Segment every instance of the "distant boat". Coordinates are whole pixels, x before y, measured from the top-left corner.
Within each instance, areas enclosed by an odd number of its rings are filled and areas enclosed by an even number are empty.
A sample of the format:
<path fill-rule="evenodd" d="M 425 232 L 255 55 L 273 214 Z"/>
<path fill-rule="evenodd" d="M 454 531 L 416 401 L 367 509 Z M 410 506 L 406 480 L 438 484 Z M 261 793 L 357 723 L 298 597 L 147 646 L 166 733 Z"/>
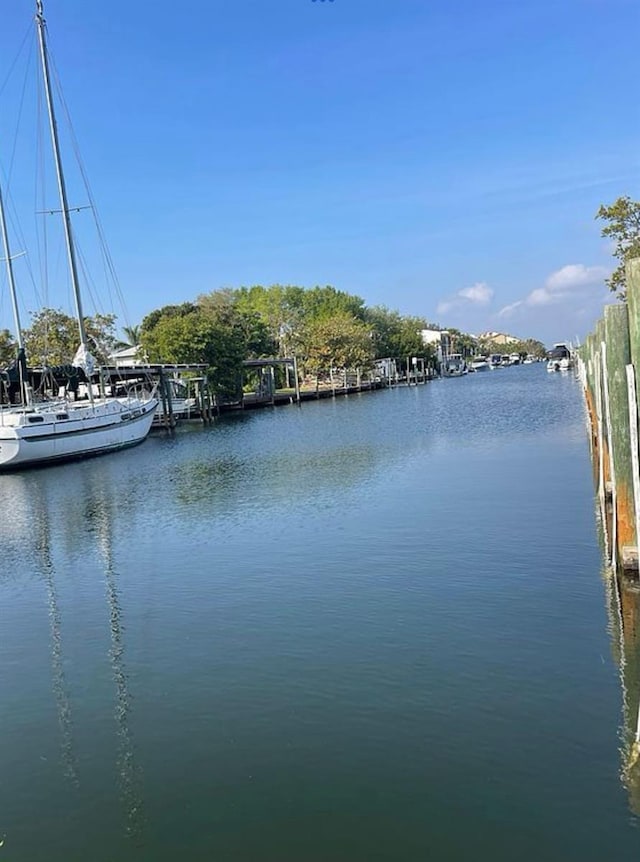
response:
<path fill-rule="evenodd" d="M 559 343 L 554 345 L 548 356 L 547 367 L 547 372 L 567 371 L 572 367 L 573 361 L 570 349 L 565 343 Z"/>
<path fill-rule="evenodd" d="M 472 359 L 470 365 L 470 369 L 475 372 L 488 371 L 489 369 L 489 362 L 485 356 L 477 356 Z"/>
<path fill-rule="evenodd" d="M 514 352 L 514 353 L 510 354 L 509 361 L 510 359 L 510 365 L 517 365 L 521 364 L 521 359 L 520 354 Z"/>
<path fill-rule="evenodd" d="M 491 354 L 489 358 L 489 367 L 492 371 L 498 369 L 502 367 L 502 356 L 499 354 Z"/>
<path fill-rule="evenodd" d="M 447 356 L 443 361 L 442 366 L 442 374 L 446 377 L 457 377 L 462 376 L 467 373 L 467 366 L 462 354 L 452 353 Z"/>
<path fill-rule="evenodd" d="M 532 364 L 536 362 L 537 362 L 537 358 L 531 354 L 528 354 L 524 360 L 523 359 L 523 364 Z"/>
<path fill-rule="evenodd" d="M 5 379 L 18 387 L 20 403 L 0 408 L 0 470 L 23 467 L 117 450 L 143 441 L 149 433 L 158 402 L 153 394 L 133 391 L 123 398 L 99 397 L 94 393 L 91 381 L 95 363 L 89 352 L 78 276 L 77 255 L 72 233 L 52 95 L 46 30 L 42 0 L 37 0 L 35 17 L 45 99 L 47 106 L 68 263 L 75 302 L 80 345 L 74 359 L 75 377 L 86 382 L 86 401 L 77 401 L 64 398 L 47 401 L 37 401 L 28 383 L 28 372 L 19 315 L 4 208 L 0 197 L 0 222 L 18 346 L 18 357 L 12 368 L 5 372 Z"/>

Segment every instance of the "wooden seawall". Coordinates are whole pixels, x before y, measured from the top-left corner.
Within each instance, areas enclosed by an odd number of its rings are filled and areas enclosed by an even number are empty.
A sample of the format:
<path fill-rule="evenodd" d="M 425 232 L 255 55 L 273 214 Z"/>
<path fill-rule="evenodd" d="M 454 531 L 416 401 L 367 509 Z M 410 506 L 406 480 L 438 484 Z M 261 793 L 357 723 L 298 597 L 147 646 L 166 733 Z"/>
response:
<path fill-rule="evenodd" d="M 640 425 L 638 409 L 640 402 L 640 257 L 627 262 L 626 268 L 627 302 L 606 306 L 603 317 L 578 351 L 578 372 L 583 385 L 590 423 L 591 453 L 605 544 L 605 550 L 613 575 L 610 581 L 619 631 L 621 657 L 625 655 L 627 645 L 632 645 L 631 654 L 635 655 L 639 635 L 638 606 L 640 595 L 639 567 L 640 511 Z M 637 689 L 637 678 L 625 681 L 627 662 L 621 659 L 621 676 L 624 692 L 625 729 L 622 778 L 629 792 L 632 808 L 640 812 L 640 705 L 636 697 L 630 698 L 629 692 Z"/>
<path fill-rule="evenodd" d="M 627 302 L 606 306 L 603 317 L 578 351 L 578 372 L 584 388 L 590 422 L 592 459 L 605 537 L 606 551 L 613 569 L 637 581 L 639 570 L 638 539 L 640 535 L 640 505 L 639 424 L 638 405 L 640 401 L 640 258 L 627 263 Z"/>

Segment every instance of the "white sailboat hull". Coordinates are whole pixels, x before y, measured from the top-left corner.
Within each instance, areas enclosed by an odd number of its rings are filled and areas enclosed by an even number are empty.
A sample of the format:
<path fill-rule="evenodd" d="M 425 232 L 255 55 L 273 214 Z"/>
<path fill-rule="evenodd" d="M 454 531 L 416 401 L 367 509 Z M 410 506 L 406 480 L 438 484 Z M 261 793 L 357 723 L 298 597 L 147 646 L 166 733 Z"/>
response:
<path fill-rule="evenodd" d="M 31 408 L 10 408 L 0 411 L 0 470 L 14 469 L 91 456 L 135 445 L 143 441 L 148 435 L 157 405 L 157 400 L 153 398 L 144 401 L 111 399 L 96 401 L 93 405 L 76 403 L 72 404 L 38 405 Z"/>

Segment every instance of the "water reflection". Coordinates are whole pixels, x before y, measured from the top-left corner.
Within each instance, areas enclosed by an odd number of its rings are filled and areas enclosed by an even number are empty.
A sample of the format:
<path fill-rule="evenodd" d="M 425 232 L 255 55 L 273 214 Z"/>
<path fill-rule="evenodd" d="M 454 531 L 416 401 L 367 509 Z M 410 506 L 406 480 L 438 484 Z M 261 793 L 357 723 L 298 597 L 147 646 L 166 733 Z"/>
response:
<path fill-rule="evenodd" d="M 61 617 L 56 586 L 56 575 L 51 550 L 50 528 L 48 511 L 41 494 L 36 494 L 33 499 L 34 515 L 33 520 L 34 544 L 40 563 L 40 575 L 46 584 L 48 610 L 50 626 L 50 640 L 52 683 L 61 738 L 60 746 L 64 775 L 78 786 L 77 762 L 73 739 L 73 725 L 70 695 L 64 667 L 62 641 L 62 632 Z"/>
<path fill-rule="evenodd" d="M 68 470 L 68 482 L 61 488 L 59 484 L 61 473 L 56 470 L 2 476 L 4 489 L 12 499 L 10 517 L 0 520 L 0 540 L 7 556 L 29 561 L 35 574 L 43 579 L 46 586 L 50 633 L 51 676 L 61 737 L 60 748 L 64 776 L 77 787 L 81 785 L 74 733 L 70 688 L 63 651 L 62 610 L 55 558 L 59 556 L 59 568 L 68 573 L 81 565 L 88 568 L 95 550 L 99 571 L 103 571 L 108 619 L 110 646 L 107 656 L 115 689 L 114 715 L 117 735 L 116 764 L 121 803 L 124 810 L 126 835 L 135 836 L 141 833 L 144 820 L 142 798 L 143 773 L 136 761 L 134 745 L 130 728 L 131 700 L 125 657 L 125 630 L 118 584 L 118 570 L 115 558 L 113 533 L 117 492 L 108 480 L 109 474 Z M 5 572 L 6 579 L 24 569 L 7 565 Z"/>
<path fill-rule="evenodd" d="M 630 807 L 634 814 L 640 814 L 640 592 L 638 585 L 623 578 L 618 578 L 608 569 L 605 574 L 608 604 L 609 623 L 612 639 L 612 652 L 619 670 L 622 701 L 622 719 L 620 731 L 621 779 L 628 792 Z"/>
<path fill-rule="evenodd" d="M 246 458 L 235 456 L 214 457 L 210 460 L 194 459 L 171 466 L 167 472 L 167 481 L 171 487 L 174 500 L 182 506 L 198 506 L 201 514 L 203 505 L 209 512 L 226 511 L 251 497 L 255 506 L 268 506 L 307 497 L 311 486 L 317 498 L 332 494 L 336 489 L 353 487 L 365 482 L 373 475 L 383 459 L 388 461 L 388 456 L 372 447 L 352 446 L 326 452 L 306 452 L 290 451 L 276 454 L 264 453 L 262 457 Z"/>
<path fill-rule="evenodd" d="M 114 713 L 118 739 L 117 768 L 121 799 L 125 814 L 125 828 L 128 835 L 137 837 L 141 834 L 144 822 L 142 787 L 143 777 L 141 767 L 137 764 L 130 726 L 131 700 L 125 662 L 124 630 L 113 550 L 114 491 L 110 487 L 88 481 L 84 493 L 86 523 L 89 530 L 95 531 L 99 550 L 104 568 L 111 642 L 109 658 L 116 694 L 116 701 Z"/>

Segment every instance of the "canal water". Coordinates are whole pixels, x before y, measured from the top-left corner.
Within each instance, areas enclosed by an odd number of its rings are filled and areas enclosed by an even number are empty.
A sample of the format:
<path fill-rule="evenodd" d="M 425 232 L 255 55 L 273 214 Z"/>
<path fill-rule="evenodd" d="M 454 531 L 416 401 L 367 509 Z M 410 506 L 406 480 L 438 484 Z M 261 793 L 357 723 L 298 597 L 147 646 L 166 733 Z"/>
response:
<path fill-rule="evenodd" d="M 620 631 L 620 604 L 602 567 L 583 405 L 578 383 L 534 365 L 376 393 L 229 416 L 210 428 L 184 428 L 171 437 L 158 434 L 133 451 L 1 478 L 0 573 L 0 821 L 0 862 L 231 860 L 235 862 L 345 862 L 427 860 L 510 862 L 636 860 L 640 849 L 640 826 L 623 772 L 637 698 L 623 683 L 634 663 Z"/>

